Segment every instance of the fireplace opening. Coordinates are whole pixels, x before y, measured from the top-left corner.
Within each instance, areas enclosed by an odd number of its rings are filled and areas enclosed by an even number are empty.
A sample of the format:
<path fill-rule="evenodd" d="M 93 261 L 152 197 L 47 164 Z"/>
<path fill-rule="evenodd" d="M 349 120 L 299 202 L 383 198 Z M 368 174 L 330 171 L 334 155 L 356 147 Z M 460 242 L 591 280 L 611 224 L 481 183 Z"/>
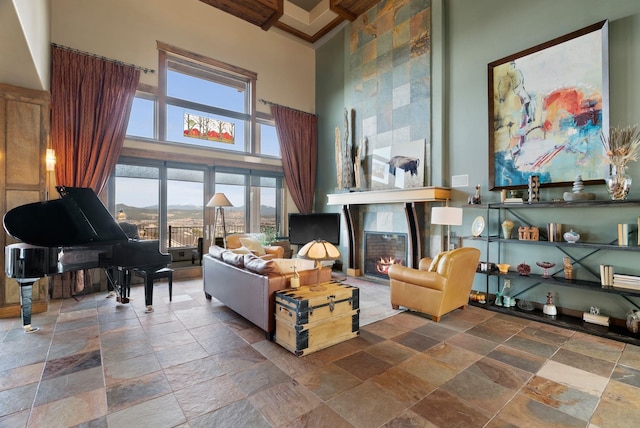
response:
<path fill-rule="evenodd" d="M 397 264 L 406 265 L 407 253 L 407 234 L 403 233 L 379 232 L 371 232 L 365 231 L 364 236 L 365 240 L 364 247 L 364 274 L 378 277 L 388 279 L 388 270 L 392 264 Z"/>

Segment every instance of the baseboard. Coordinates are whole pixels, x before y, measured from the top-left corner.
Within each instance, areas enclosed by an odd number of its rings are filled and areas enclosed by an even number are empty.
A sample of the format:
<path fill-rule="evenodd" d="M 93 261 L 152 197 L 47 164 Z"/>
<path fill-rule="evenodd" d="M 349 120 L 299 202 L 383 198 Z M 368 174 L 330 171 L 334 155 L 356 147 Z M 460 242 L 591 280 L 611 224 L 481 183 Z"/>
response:
<path fill-rule="evenodd" d="M 0 318 L 14 318 L 21 317 L 21 307 L 19 303 L 7 306 L 0 307 Z M 49 302 L 45 301 L 32 302 L 32 313 L 43 313 L 48 311 L 48 303 Z"/>

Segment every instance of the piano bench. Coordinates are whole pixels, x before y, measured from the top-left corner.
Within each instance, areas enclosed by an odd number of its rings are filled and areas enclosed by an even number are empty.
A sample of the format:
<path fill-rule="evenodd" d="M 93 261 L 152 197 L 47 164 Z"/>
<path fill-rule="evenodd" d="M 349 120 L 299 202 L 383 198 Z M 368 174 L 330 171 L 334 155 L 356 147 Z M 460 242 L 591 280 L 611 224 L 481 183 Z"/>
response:
<path fill-rule="evenodd" d="M 156 280 L 166 278 L 168 279 L 169 299 L 172 302 L 172 283 L 173 269 L 169 268 L 163 268 L 149 274 L 149 278 L 154 284 Z M 147 280 L 147 272 L 139 270 L 134 270 L 135 274 L 142 277 L 146 284 Z"/>

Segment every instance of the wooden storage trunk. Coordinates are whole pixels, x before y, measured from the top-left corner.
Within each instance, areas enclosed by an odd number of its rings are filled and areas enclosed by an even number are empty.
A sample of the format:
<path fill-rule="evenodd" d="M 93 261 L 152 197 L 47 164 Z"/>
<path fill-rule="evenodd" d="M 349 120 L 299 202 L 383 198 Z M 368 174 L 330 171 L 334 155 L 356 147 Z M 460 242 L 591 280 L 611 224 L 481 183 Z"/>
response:
<path fill-rule="evenodd" d="M 298 356 L 307 354 L 333 345 L 359 335 L 359 289 L 352 286 L 335 282 L 322 283 L 318 288 L 311 286 L 304 286 L 297 289 L 278 291 L 275 295 L 275 313 L 276 324 L 275 341 Z"/>

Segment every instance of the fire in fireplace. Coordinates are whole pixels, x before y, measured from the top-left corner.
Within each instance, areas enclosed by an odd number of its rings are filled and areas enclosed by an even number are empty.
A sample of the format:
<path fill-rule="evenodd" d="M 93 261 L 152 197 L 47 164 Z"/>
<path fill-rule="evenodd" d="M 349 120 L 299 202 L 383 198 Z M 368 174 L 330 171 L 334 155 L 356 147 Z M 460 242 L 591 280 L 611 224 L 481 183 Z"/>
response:
<path fill-rule="evenodd" d="M 384 232 L 373 232 L 365 231 L 364 235 L 365 239 L 364 247 L 364 274 L 387 279 L 389 267 L 394 264 L 401 264 L 406 265 L 407 251 L 407 234 L 402 233 Z"/>

